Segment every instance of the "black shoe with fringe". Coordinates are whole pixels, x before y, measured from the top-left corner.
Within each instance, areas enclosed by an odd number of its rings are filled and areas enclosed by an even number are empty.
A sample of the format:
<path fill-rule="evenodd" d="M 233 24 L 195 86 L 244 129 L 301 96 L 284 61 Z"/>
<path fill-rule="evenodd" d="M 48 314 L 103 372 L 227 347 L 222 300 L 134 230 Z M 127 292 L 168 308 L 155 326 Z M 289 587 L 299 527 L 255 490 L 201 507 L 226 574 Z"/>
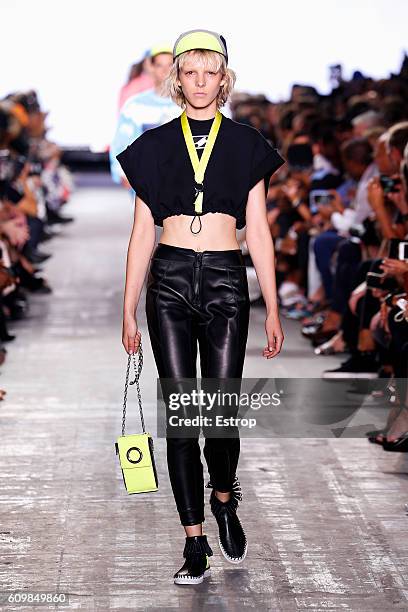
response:
<path fill-rule="evenodd" d="M 187 536 L 183 553 L 183 557 L 185 557 L 185 561 L 183 565 L 174 575 L 174 584 L 198 584 L 203 582 L 203 579 L 210 576 L 210 566 L 208 558 L 214 554 L 207 541 L 207 535 L 200 535 L 198 536 Z"/>
<path fill-rule="evenodd" d="M 235 475 L 233 487 L 230 495 L 230 499 L 226 502 L 220 501 L 217 497 L 211 481 L 205 486 L 212 489 L 210 499 L 210 504 L 211 510 L 217 521 L 219 530 L 219 536 L 218 540 L 221 551 L 226 559 L 232 563 L 239 563 L 243 561 L 247 553 L 248 544 L 246 536 L 239 519 L 236 513 L 239 501 L 243 500 L 239 481 Z"/>

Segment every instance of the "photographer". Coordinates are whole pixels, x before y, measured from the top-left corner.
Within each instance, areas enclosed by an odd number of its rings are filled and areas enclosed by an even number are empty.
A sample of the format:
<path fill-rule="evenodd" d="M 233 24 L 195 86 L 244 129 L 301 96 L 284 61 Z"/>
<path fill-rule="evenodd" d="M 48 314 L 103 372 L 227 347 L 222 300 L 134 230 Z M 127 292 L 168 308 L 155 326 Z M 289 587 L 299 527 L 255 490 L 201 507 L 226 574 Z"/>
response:
<path fill-rule="evenodd" d="M 385 428 L 377 432 L 371 432 L 370 441 L 382 444 L 384 450 L 406 452 L 408 451 L 408 344 L 408 137 L 400 165 L 401 189 L 398 183 L 394 186 L 393 199 L 398 208 L 399 234 L 403 234 L 402 238 L 392 238 L 390 253 L 390 257 L 383 259 L 380 267 L 384 275 L 384 279 L 393 279 L 398 286 L 382 298 L 381 315 L 378 325 L 382 330 L 387 340 L 389 353 L 396 384 L 396 406 L 390 411 Z"/>
<path fill-rule="evenodd" d="M 386 351 L 376 344 L 371 322 L 380 309 L 380 300 L 385 294 L 398 288 L 398 282 L 392 278 L 382 278 L 381 262 L 386 248 L 390 249 L 391 240 L 401 238 L 406 230 L 402 221 L 400 208 L 406 205 L 400 200 L 406 199 L 401 189 L 401 177 L 390 178 L 384 171 L 392 172 L 393 166 L 388 155 L 388 166 L 383 155 L 384 147 L 389 151 L 387 145 L 391 131 L 378 141 L 376 149 L 376 158 L 381 174 L 372 178 L 367 185 L 368 202 L 374 212 L 365 220 L 362 232 L 356 231 L 353 237 L 339 248 L 335 285 L 338 305 L 344 304 L 344 296 L 350 296 L 342 314 L 341 329 L 341 340 L 347 344 L 351 357 L 338 368 L 323 372 L 323 378 L 340 378 L 356 376 L 368 378 L 375 378 L 382 375 L 386 376 L 390 369 Z M 361 253 L 364 258 L 355 268 Z M 408 134 L 403 127 L 405 136 L 408 142 Z M 401 135 L 399 130 L 391 132 Z M 352 293 L 348 291 L 351 282 Z"/>
<path fill-rule="evenodd" d="M 318 354 L 340 352 L 344 349 L 346 340 L 341 331 L 342 318 L 347 309 L 347 302 L 354 287 L 364 279 L 364 274 L 368 269 L 366 263 L 360 268 L 360 262 L 377 257 L 382 238 L 388 238 L 392 233 L 390 226 L 390 207 L 394 209 L 392 201 L 388 202 L 387 214 L 377 219 L 376 204 L 373 200 L 370 185 L 379 183 L 379 174 L 387 180 L 392 171 L 392 165 L 387 155 L 386 144 L 389 135 L 385 132 L 375 142 L 373 159 L 359 182 L 353 207 L 345 210 L 343 214 L 333 211 L 331 218 L 335 224 L 342 224 L 341 234 L 345 237 L 336 244 L 335 265 L 333 272 L 333 279 L 331 307 L 327 314 L 323 323 L 314 335 L 309 337 L 317 344 L 325 339 L 327 333 L 326 342 L 314 352 Z M 368 155 L 367 162 L 371 159 L 370 149 L 371 145 L 359 139 L 344 145 L 345 163 L 351 173 L 355 170 L 355 159 L 351 163 L 351 167 L 347 166 L 348 148 L 350 147 L 361 154 L 365 151 Z M 386 225 L 382 225 L 380 221 L 388 219 Z M 373 177 L 367 179 L 371 173 Z"/>

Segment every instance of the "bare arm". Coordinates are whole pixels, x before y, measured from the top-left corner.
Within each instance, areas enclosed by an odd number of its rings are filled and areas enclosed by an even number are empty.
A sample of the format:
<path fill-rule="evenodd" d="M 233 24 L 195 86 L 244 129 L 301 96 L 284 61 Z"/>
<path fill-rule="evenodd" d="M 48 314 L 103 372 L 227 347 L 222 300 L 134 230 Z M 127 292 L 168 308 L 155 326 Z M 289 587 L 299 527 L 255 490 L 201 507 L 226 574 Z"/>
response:
<path fill-rule="evenodd" d="M 123 306 L 123 335 L 122 342 L 127 352 L 136 352 L 139 346 L 140 334 L 138 331 L 136 319 L 136 312 L 149 262 L 154 247 L 155 239 L 155 230 L 153 217 L 149 208 L 142 199 L 137 196 L 135 202 L 134 220 L 128 248 L 126 266 L 126 277 Z"/>
<path fill-rule="evenodd" d="M 246 210 L 246 241 L 250 255 L 252 259 L 266 306 L 267 315 L 265 325 L 268 343 L 263 353 L 267 358 L 273 357 L 280 352 L 284 337 L 279 318 L 276 283 L 275 262 L 275 254 L 273 242 L 267 218 L 264 183 L 262 178 L 249 192 Z"/>

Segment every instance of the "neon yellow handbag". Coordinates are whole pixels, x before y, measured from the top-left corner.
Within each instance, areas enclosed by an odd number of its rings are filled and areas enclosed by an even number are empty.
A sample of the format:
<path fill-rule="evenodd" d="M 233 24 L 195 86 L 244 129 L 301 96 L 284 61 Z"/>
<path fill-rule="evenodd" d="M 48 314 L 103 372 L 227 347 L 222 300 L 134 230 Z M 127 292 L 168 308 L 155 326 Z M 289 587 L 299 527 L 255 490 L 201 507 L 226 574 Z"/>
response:
<path fill-rule="evenodd" d="M 150 492 L 158 490 L 158 480 L 154 454 L 154 447 L 152 435 L 145 431 L 145 427 L 141 399 L 139 380 L 143 362 L 142 342 L 140 342 L 138 353 L 139 358 L 137 367 L 134 353 L 128 355 L 123 407 L 122 430 L 122 435 L 118 437 L 115 443 L 116 454 L 119 455 L 119 459 L 123 478 L 126 490 L 129 494 Z M 130 365 L 132 356 L 133 358 L 135 373 L 135 379 L 129 383 L 132 385 L 136 383 L 138 395 L 138 400 L 143 433 L 135 434 L 125 435 L 126 405 L 129 380 Z"/>

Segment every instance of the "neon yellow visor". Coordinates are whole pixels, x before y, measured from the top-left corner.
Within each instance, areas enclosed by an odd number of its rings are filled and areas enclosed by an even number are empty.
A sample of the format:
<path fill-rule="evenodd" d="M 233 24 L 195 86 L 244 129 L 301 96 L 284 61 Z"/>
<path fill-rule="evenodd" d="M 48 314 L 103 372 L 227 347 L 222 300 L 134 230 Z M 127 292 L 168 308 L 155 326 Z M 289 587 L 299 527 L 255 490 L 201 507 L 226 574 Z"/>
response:
<path fill-rule="evenodd" d="M 179 55 L 184 52 L 196 49 L 204 49 L 217 52 L 223 55 L 228 63 L 228 55 L 226 42 L 224 37 L 218 33 L 207 30 L 190 30 L 180 35 L 174 44 L 173 53 L 173 60 Z"/>
<path fill-rule="evenodd" d="M 153 57 L 161 53 L 167 53 L 172 54 L 173 50 L 173 49 L 170 45 L 166 44 L 159 44 L 152 47 L 149 52 L 149 57 Z"/>

